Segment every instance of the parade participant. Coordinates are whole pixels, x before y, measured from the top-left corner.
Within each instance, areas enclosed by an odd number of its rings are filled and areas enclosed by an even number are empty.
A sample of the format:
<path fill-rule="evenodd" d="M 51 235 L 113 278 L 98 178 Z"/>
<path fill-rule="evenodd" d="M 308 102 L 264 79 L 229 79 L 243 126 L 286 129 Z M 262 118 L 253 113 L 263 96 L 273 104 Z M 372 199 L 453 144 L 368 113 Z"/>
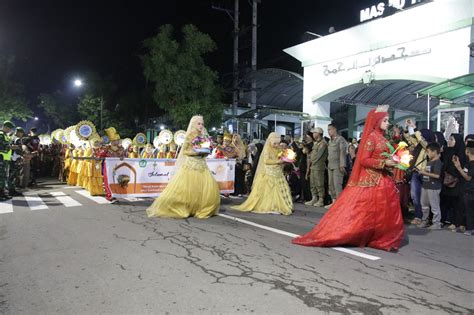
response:
<path fill-rule="evenodd" d="M 288 215 L 292 213 L 293 202 L 289 186 L 283 174 L 282 167 L 283 161 L 278 158 L 280 141 L 280 137 L 277 133 L 272 132 L 267 139 L 260 158 L 254 178 L 251 192 L 247 200 L 243 204 L 232 208 L 240 211 L 260 213 L 270 213 Z"/>
<path fill-rule="evenodd" d="M 314 143 L 310 155 L 309 162 L 309 166 L 307 170 L 306 178 L 310 180 L 310 183 L 312 199 L 304 204 L 319 207 L 324 207 L 325 192 L 324 183 L 325 175 L 326 163 L 328 156 L 328 145 L 323 137 L 323 129 L 319 127 L 311 129 L 311 130 Z"/>
<path fill-rule="evenodd" d="M 87 189 L 90 192 L 91 196 L 103 196 L 104 194 L 103 180 L 102 169 L 102 160 L 100 159 L 101 153 L 100 140 L 92 140 L 91 153 L 91 159 L 88 165 L 88 175 L 89 179 Z"/>
<path fill-rule="evenodd" d="M 236 159 L 235 170 L 235 176 L 234 191 L 233 195 L 241 196 L 246 193 L 245 182 L 245 172 L 243 168 L 243 160 L 246 154 L 246 150 L 241 138 L 239 134 L 234 134 L 232 137 L 232 145 L 234 148 L 235 155 L 231 157 Z"/>
<path fill-rule="evenodd" d="M 85 149 L 82 145 L 78 150 L 77 159 L 78 157 L 77 166 L 77 179 L 76 186 L 83 187 L 84 187 L 84 182 L 86 175 L 86 171 L 85 173 L 86 168 L 85 166 L 86 160 L 82 159 L 85 155 Z"/>
<path fill-rule="evenodd" d="M 0 132 L 0 201 L 4 201 L 11 198 L 11 197 L 6 194 L 5 190 L 8 179 L 8 172 L 9 164 L 11 160 L 12 151 L 11 150 L 10 139 L 9 135 L 15 127 L 13 123 L 9 121 L 5 121 L 3 124 L 3 128 Z"/>
<path fill-rule="evenodd" d="M 70 171 L 71 169 L 74 146 L 73 144 L 67 145 L 69 144 L 65 144 L 65 153 L 64 168 L 63 173 L 64 171 L 64 178 L 66 183 L 70 182 L 69 181 Z"/>
<path fill-rule="evenodd" d="M 120 144 L 120 136 L 114 127 L 109 128 L 105 129 L 105 132 L 110 141 L 110 145 L 106 147 L 101 151 L 100 156 L 104 158 L 109 157 L 122 158 L 126 157 L 126 151 Z M 104 185 L 106 193 L 106 199 L 110 201 L 116 202 L 116 199 L 112 197 L 112 193 L 108 185 L 108 181 L 107 177 L 104 172 L 104 167 L 102 170 Z"/>
<path fill-rule="evenodd" d="M 139 152 L 139 147 L 136 145 L 134 145 L 130 147 L 129 150 L 128 154 L 128 158 L 138 158 L 140 157 Z"/>
<path fill-rule="evenodd" d="M 78 168 L 79 160 L 76 158 L 79 156 L 79 152 L 80 152 L 79 148 L 73 148 L 71 154 L 71 161 L 69 170 L 69 174 L 67 184 L 70 186 L 76 186 L 78 181 Z"/>
<path fill-rule="evenodd" d="M 353 170 L 347 186 L 334 204 L 312 231 L 294 239 L 292 243 L 300 245 L 328 247 L 344 245 L 355 246 L 366 246 L 389 251 L 398 249 L 404 234 L 404 230 L 398 194 L 393 181 L 386 172 L 398 164 L 391 159 L 385 158 L 382 154 L 389 151 L 384 133 L 388 126 L 388 105 L 383 105 L 371 110 L 367 117 L 362 138 Z"/>
<path fill-rule="evenodd" d="M 177 146 L 173 140 L 169 145 L 169 152 L 167 154 L 167 158 L 170 159 L 174 159 L 176 158 Z"/>
<path fill-rule="evenodd" d="M 142 158 L 147 159 L 155 158 L 153 145 L 151 144 L 147 144 L 145 147 L 145 148 L 142 153 Z"/>
<path fill-rule="evenodd" d="M 186 134 L 185 142 L 183 144 L 176 163 L 177 171 L 161 194 L 147 210 L 148 217 L 186 218 L 192 216 L 199 218 L 207 218 L 218 213 L 220 204 L 219 187 L 208 168 L 205 157 L 208 154 L 197 152 L 193 148 L 192 140 L 198 137 L 207 137 L 202 116 L 193 116 L 190 121 Z"/>
<path fill-rule="evenodd" d="M 67 145 L 64 144 L 60 146 L 59 159 L 59 171 L 58 178 L 59 182 L 63 183 L 66 182 L 67 176 L 65 171 L 66 155 L 67 150 Z"/>
<path fill-rule="evenodd" d="M 20 181 L 20 177 L 22 172 L 23 166 L 23 139 L 25 135 L 24 129 L 17 126 L 15 135 L 12 142 L 12 147 L 13 153 L 10 166 L 8 183 L 9 193 L 10 196 L 18 196 L 22 193 L 17 192 L 16 188 Z"/>
<path fill-rule="evenodd" d="M 216 138 L 216 145 L 212 152 L 211 157 L 215 159 L 222 159 L 226 157 L 224 154 L 224 134 L 219 134 Z M 230 143 L 231 139 L 232 138 L 228 136 L 228 140 L 227 143 Z"/>

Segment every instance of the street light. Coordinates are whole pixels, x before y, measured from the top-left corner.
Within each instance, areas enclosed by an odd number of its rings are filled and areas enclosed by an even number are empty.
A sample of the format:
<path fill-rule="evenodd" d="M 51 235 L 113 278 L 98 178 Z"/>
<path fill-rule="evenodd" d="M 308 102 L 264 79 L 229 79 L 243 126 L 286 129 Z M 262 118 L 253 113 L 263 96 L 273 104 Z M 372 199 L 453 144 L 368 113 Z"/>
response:
<path fill-rule="evenodd" d="M 165 128 L 164 124 L 163 126 L 162 124 L 160 127 L 160 130 L 164 130 Z"/>
<path fill-rule="evenodd" d="M 81 87 L 83 84 L 82 80 L 78 79 L 75 79 L 74 82 L 74 86 L 79 87 Z"/>
<path fill-rule="evenodd" d="M 39 120 L 39 118 L 35 116 L 34 119 L 35 121 Z"/>

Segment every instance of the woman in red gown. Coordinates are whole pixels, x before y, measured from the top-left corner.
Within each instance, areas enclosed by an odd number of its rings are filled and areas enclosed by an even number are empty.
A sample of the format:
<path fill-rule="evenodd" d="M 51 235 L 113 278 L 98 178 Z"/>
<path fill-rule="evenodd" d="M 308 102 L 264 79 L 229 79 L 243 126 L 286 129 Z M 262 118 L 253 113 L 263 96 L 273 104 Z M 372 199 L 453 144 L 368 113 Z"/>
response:
<path fill-rule="evenodd" d="M 398 249 L 404 234 L 404 228 L 398 192 L 393 181 L 385 169 L 395 166 L 395 162 L 382 156 L 382 152 L 389 152 L 384 134 L 388 126 L 388 105 L 382 105 L 370 111 L 366 120 L 363 134 L 353 170 L 347 186 L 335 203 L 312 231 L 302 236 L 295 238 L 292 242 L 299 245 L 310 246 L 329 247 L 343 245 L 364 247 L 365 246 L 389 251 Z"/>

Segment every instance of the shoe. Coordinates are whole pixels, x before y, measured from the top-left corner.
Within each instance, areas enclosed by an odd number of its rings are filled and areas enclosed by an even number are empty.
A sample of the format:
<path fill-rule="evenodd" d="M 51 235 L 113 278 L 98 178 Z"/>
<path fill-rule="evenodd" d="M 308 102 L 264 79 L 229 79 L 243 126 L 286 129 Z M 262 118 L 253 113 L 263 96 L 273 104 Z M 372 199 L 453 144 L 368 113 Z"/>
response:
<path fill-rule="evenodd" d="M 414 218 L 410 223 L 410 224 L 415 225 L 420 225 L 422 222 L 420 218 Z"/>
<path fill-rule="evenodd" d="M 423 222 L 419 224 L 416 226 L 420 228 L 425 228 L 429 227 L 429 224 L 427 222 Z"/>
<path fill-rule="evenodd" d="M 447 227 L 447 228 L 452 231 L 455 232 L 456 230 L 456 226 L 453 224 L 452 224 Z"/>
<path fill-rule="evenodd" d="M 474 235 L 473 232 L 473 230 L 467 230 L 462 234 L 469 236 L 470 236 Z"/>
<path fill-rule="evenodd" d="M 324 203 L 322 199 L 318 200 L 314 205 L 316 207 L 324 207 Z"/>
<path fill-rule="evenodd" d="M 318 198 L 313 197 L 310 201 L 306 202 L 305 201 L 305 205 L 312 206 L 316 203 L 317 199 Z"/>
<path fill-rule="evenodd" d="M 329 209 L 333 206 L 335 202 L 332 202 L 332 203 L 325 206 L 324 207 L 324 208 Z"/>
<path fill-rule="evenodd" d="M 428 228 L 431 230 L 441 230 L 442 228 L 442 227 L 440 223 L 435 223 Z"/>
<path fill-rule="evenodd" d="M 466 231 L 466 230 L 465 226 L 459 226 L 456 230 L 456 232 L 463 233 L 467 232 Z"/>

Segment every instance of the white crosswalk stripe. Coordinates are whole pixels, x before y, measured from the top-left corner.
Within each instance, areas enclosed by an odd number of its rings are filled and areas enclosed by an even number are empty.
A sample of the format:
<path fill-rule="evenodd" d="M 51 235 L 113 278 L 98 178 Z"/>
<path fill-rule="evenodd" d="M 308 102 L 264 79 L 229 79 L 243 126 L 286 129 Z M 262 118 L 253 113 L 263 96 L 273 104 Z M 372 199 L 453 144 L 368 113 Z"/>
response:
<path fill-rule="evenodd" d="M 75 207 L 83 205 L 69 196 L 56 196 L 55 198 L 60 202 L 66 207 Z"/>
<path fill-rule="evenodd" d="M 0 202 L 0 214 L 11 213 L 13 212 L 13 207 L 12 200 L 6 200 L 8 201 L 4 201 Z"/>
<path fill-rule="evenodd" d="M 77 190 L 76 193 L 95 202 L 99 204 L 110 204 L 111 202 L 106 199 L 106 198 L 98 196 L 91 196 L 89 192 L 84 190 Z"/>
<path fill-rule="evenodd" d="M 38 195 L 27 195 L 29 196 L 24 196 L 24 197 L 27 202 L 30 209 L 31 210 L 41 210 L 48 209 L 48 207 Z"/>
<path fill-rule="evenodd" d="M 43 190 L 39 191 L 26 191 L 23 196 L 14 198 L 6 201 L 0 202 L 0 214 L 5 214 L 12 213 L 21 209 L 20 211 L 30 210 L 32 211 L 45 210 L 53 210 L 61 206 L 70 208 L 83 206 L 84 201 L 79 198 L 86 198 L 97 204 L 102 205 L 110 204 L 112 203 L 105 198 L 100 196 L 91 196 L 89 192 L 78 187 L 62 187 L 61 190 L 51 191 L 47 191 Z M 122 198 L 129 202 L 135 202 L 148 200 L 152 200 L 154 198 Z M 78 190 L 73 190 L 61 191 L 67 188 L 75 188 Z M 60 204 L 53 202 L 57 200 Z"/>

